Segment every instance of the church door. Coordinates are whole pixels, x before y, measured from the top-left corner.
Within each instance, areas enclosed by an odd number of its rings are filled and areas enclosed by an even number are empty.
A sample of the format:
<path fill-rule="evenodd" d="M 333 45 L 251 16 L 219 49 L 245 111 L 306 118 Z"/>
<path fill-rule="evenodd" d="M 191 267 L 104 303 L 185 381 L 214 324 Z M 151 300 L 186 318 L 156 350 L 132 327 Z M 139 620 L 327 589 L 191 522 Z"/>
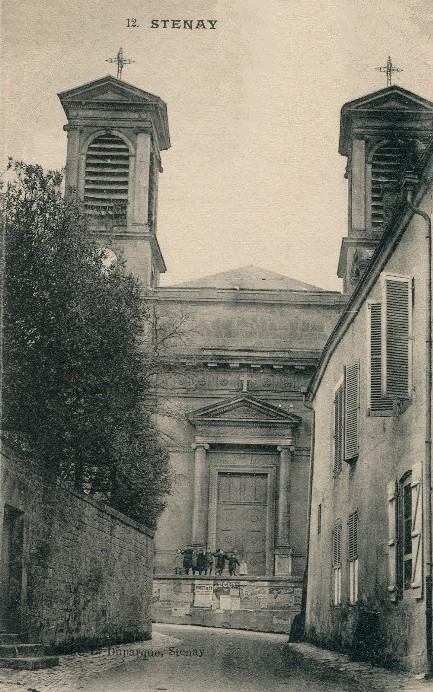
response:
<path fill-rule="evenodd" d="M 266 566 L 266 530 L 267 508 L 267 474 L 220 472 L 218 478 L 216 548 L 222 548 L 225 552 L 235 551 L 239 561 L 242 556 L 247 562 L 249 575 L 265 576 Z"/>

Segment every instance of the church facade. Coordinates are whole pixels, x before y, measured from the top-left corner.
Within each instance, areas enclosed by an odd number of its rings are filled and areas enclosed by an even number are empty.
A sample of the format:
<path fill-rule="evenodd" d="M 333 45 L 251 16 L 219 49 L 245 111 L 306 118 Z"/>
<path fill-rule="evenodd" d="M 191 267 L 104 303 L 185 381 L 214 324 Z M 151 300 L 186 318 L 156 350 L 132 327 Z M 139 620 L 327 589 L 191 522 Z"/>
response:
<path fill-rule="evenodd" d="M 338 292 L 331 292 L 255 267 L 243 267 L 182 285 L 159 287 L 159 275 L 166 269 L 157 238 L 158 175 L 162 172 L 161 152 L 170 146 L 166 105 L 157 97 L 110 76 L 59 94 L 67 119 L 68 142 L 65 185 L 68 194 L 74 191 L 84 203 L 92 230 L 99 235 L 107 252 L 126 261 L 127 269 L 138 276 L 148 291 L 149 300 L 162 315 L 185 316 L 186 331 L 177 345 L 172 348 L 164 372 L 157 377 L 158 427 L 168 443 L 175 481 L 173 493 L 159 522 L 155 545 L 154 618 L 164 622 L 191 622 L 286 632 L 300 606 L 302 577 L 305 565 L 311 428 L 311 412 L 304 404 L 305 393 L 325 342 L 346 301 Z M 228 580 L 228 575 L 194 577 L 175 574 L 177 550 L 188 546 L 233 552 L 247 563 L 248 575 Z"/>

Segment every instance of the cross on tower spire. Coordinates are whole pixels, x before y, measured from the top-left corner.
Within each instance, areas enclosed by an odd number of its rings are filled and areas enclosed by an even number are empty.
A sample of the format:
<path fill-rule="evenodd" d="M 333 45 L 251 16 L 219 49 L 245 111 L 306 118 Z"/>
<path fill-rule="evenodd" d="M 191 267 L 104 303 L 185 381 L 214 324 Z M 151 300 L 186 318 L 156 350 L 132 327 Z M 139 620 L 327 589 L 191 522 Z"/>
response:
<path fill-rule="evenodd" d="M 124 66 L 136 62 L 133 60 L 124 58 L 123 49 L 121 46 L 115 58 L 106 59 L 106 62 L 113 63 L 117 63 L 117 78 L 121 80 L 122 71 Z"/>
<path fill-rule="evenodd" d="M 403 69 L 394 66 L 390 56 L 388 56 L 387 62 L 385 66 L 377 67 L 374 69 L 381 72 L 386 72 L 387 80 L 387 86 L 391 86 L 392 82 L 392 77 L 393 73 L 402 72 Z"/>

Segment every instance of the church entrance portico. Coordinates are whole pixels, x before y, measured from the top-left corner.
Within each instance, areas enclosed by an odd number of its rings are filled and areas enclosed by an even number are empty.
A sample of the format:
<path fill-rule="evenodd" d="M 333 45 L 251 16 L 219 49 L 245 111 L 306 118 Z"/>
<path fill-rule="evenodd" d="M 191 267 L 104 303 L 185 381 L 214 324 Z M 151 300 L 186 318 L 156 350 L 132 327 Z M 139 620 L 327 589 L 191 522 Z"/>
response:
<path fill-rule="evenodd" d="M 183 575 L 175 576 L 158 573 L 155 578 L 153 616 L 157 621 L 191 623 L 213 626 L 236 627 L 278 632 L 287 631 L 294 616 L 299 610 L 302 578 L 292 575 L 290 536 L 290 476 L 295 454 L 294 442 L 301 419 L 285 410 L 261 400 L 244 395 L 193 411 L 188 418 L 194 428 L 195 440 L 192 446 L 194 476 L 192 498 L 191 544 L 196 548 L 205 547 L 213 553 L 220 548 L 226 553 L 235 553 L 239 561 L 245 562 L 248 574 L 229 575 L 227 565 L 222 575 Z"/>
<path fill-rule="evenodd" d="M 266 402 L 243 396 L 190 413 L 189 419 L 196 431 L 194 450 L 194 485 L 192 515 L 192 544 L 206 546 L 212 551 L 221 548 L 225 551 L 233 551 L 247 562 L 248 573 L 257 576 L 289 576 L 291 572 L 289 525 L 290 468 L 294 449 L 293 440 L 300 418 Z"/>

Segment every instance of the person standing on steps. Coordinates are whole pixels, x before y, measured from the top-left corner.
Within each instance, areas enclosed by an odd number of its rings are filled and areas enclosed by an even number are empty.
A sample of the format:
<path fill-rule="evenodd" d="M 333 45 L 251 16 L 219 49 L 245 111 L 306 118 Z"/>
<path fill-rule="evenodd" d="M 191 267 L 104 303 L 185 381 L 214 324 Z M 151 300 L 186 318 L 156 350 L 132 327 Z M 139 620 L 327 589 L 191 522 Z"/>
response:
<path fill-rule="evenodd" d="M 220 548 L 213 554 L 216 559 L 216 574 L 220 576 L 221 576 L 223 572 L 225 567 L 226 557 L 227 557 L 223 550 Z"/>
<path fill-rule="evenodd" d="M 211 574 L 212 576 L 213 569 L 213 565 L 214 561 L 213 558 L 213 554 L 210 550 L 206 550 L 206 572 L 204 572 L 210 576 Z"/>
<path fill-rule="evenodd" d="M 197 570 L 197 561 L 198 557 L 197 552 L 196 550 L 193 550 L 192 559 L 192 572 L 194 576 Z"/>
<path fill-rule="evenodd" d="M 234 553 L 230 553 L 228 557 L 228 561 L 229 571 L 230 576 L 236 576 L 236 566 L 240 566 L 240 564 L 235 554 Z"/>
<path fill-rule="evenodd" d="M 207 572 L 206 571 L 207 564 L 206 555 L 204 551 L 203 548 L 200 548 L 197 553 L 197 569 L 199 573 L 200 577 L 203 573 Z"/>
<path fill-rule="evenodd" d="M 187 576 L 189 573 L 189 571 L 192 567 L 192 557 L 194 552 L 192 548 L 192 546 L 188 546 L 182 551 L 181 551 L 183 555 L 183 566 L 184 572 Z"/>

